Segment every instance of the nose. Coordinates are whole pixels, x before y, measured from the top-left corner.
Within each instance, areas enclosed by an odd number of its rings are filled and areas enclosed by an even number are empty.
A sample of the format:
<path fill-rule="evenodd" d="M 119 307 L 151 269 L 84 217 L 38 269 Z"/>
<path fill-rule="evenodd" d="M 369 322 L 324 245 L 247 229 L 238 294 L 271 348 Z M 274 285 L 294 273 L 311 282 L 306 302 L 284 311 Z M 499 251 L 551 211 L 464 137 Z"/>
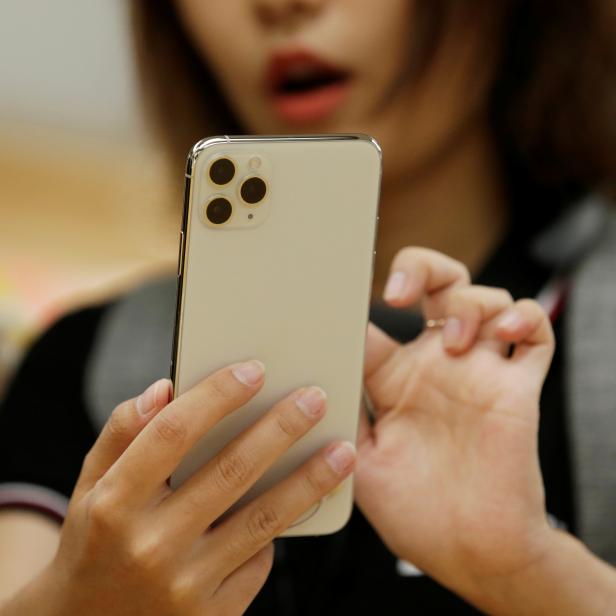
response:
<path fill-rule="evenodd" d="M 257 16 L 265 25 L 276 26 L 290 26 L 308 17 L 312 17 L 321 11 L 323 7 L 330 0 L 253 0 Z"/>

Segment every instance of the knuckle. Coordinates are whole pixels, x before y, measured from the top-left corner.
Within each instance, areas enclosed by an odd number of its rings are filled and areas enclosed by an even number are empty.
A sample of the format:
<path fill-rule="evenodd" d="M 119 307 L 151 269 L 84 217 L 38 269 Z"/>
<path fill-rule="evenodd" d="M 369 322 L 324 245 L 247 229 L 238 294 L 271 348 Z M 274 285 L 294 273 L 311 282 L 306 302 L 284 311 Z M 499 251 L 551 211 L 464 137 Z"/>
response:
<path fill-rule="evenodd" d="M 422 249 L 412 246 L 407 246 L 400 249 L 395 256 L 395 260 L 412 261 L 420 257 Z"/>
<path fill-rule="evenodd" d="M 255 506 L 248 517 L 247 526 L 247 532 L 252 542 L 256 545 L 269 541 L 273 537 L 278 535 L 283 530 L 282 521 L 278 513 L 273 507 L 265 505 Z"/>
<path fill-rule="evenodd" d="M 193 575 L 180 574 L 175 576 L 169 583 L 167 592 L 170 604 L 177 608 L 187 608 L 192 605 L 199 590 L 199 585 Z"/>
<path fill-rule="evenodd" d="M 236 451 L 229 451 L 222 454 L 217 458 L 215 463 L 217 483 L 219 489 L 225 492 L 232 491 L 243 485 L 247 480 L 250 474 L 250 468 L 245 458 Z"/>
<path fill-rule="evenodd" d="M 433 260 L 433 255 L 429 249 L 415 246 L 407 246 L 400 249 L 396 254 L 393 261 L 393 267 L 397 269 L 402 269 L 406 271 L 420 269 L 421 270 L 427 269 L 430 267 Z"/>
<path fill-rule="evenodd" d="M 452 260 L 452 266 L 458 271 L 457 277 L 461 283 L 468 284 L 471 282 L 471 277 L 470 273 L 468 269 L 465 265 L 458 261 Z"/>
<path fill-rule="evenodd" d="M 185 423 L 178 417 L 170 413 L 162 413 L 156 417 L 153 423 L 153 429 L 155 434 L 159 441 L 176 446 L 182 443 L 185 439 L 187 435 L 187 429 Z"/>
<path fill-rule="evenodd" d="M 495 291 L 500 294 L 503 303 L 508 303 L 510 304 L 514 302 L 513 296 L 509 290 L 504 288 L 496 288 Z"/>
<path fill-rule="evenodd" d="M 246 561 L 247 541 L 245 535 L 240 532 L 235 532 L 223 545 L 223 560 L 234 562 L 237 561 Z M 223 579 L 218 576 L 216 572 L 214 572 L 215 585 L 222 583 Z"/>
<path fill-rule="evenodd" d="M 500 310 L 513 304 L 513 298 L 508 290 L 501 288 L 480 288 L 478 290 L 476 301 L 479 305 L 484 318 L 486 318 L 493 315 L 496 310 Z"/>
<path fill-rule="evenodd" d="M 550 344 L 554 344 L 554 333 L 548 313 L 545 310 L 536 300 L 530 299 L 524 299 L 517 302 L 517 307 L 523 311 L 529 317 L 535 322 L 535 329 L 537 330 L 542 329 L 546 336 Z"/>
<path fill-rule="evenodd" d="M 320 496 L 328 491 L 329 485 L 328 478 L 322 473 L 317 472 L 317 471 L 313 469 L 307 471 L 304 475 L 303 480 L 306 491 L 310 497 Z"/>
<path fill-rule="evenodd" d="M 129 424 L 127 416 L 125 402 L 115 408 L 108 420 L 106 426 L 107 433 L 112 440 L 124 440 L 129 434 Z"/>
<path fill-rule="evenodd" d="M 90 522 L 96 533 L 102 535 L 117 534 L 122 526 L 122 516 L 117 498 L 112 489 L 105 485 L 104 477 L 98 481 L 96 486 L 90 493 L 87 505 L 87 512 Z"/>
<path fill-rule="evenodd" d="M 464 284 L 468 285 L 471 281 L 470 271 L 466 265 L 460 261 L 431 249 L 425 249 L 423 257 L 427 267 L 436 266 L 442 268 L 451 273 L 454 277 L 450 284 Z M 452 276 L 448 276 L 450 279 Z"/>
<path fill-rule="evenodd" d="M 284 412 L 277 412 L 274 417 L 276 424 L 279 430 L 285 435 L 291 438 L 295 438 L 299 436 L 303 431 L 297 422 L 292 421 Z"/>
<path fill-rule="evenodd" d="M 528 312 L 530 314 L 539 318 L 547 317 L 546 313 L 539 303 L 535 300 L 529 298 L 525 298 L 518 301 L 517 306 L 521 309 Z"/>
<path fill-rule="evenodd" d="M 146 537 L 143 536 L 135 538 L 129 543 L 125 549 L 125 559 L 130 570 L 136 573 L 150 575 L 162 570 L 165 559 L 164 548 L 163 543 L 157 535 L 150 535 Z"/>
<path fill-rule="evenodd" d="M 208 379 L 208 387 L 209 389 L 208 396 L 216 399 L 222 402 L 230 402 L 236 399 L 235 390 L 229 386 L 229 380 L 225 378 L 226 374 L 216 374 Z"/>
<path fill-rule="evenodd" d="M 491 306 L 497 305 L 502 306 L 508 306 L 514 303 L 512 295 L 507 289 L 501 288 L 478 287 L 482 303 L 485 309 Z"/>
<path fill-rule="evenodd" d="M 449 305 L 451 307 L 459 309 L 465 307 L 480 309 L 482 312 L 487 313 L 491 312 L 495 305 L 509 305 L 513 303 L 513 298 L 508 290 L 501 288 L 495 288 L 476 285 L 473 286 L 459 287 L 452 290 Z"/>

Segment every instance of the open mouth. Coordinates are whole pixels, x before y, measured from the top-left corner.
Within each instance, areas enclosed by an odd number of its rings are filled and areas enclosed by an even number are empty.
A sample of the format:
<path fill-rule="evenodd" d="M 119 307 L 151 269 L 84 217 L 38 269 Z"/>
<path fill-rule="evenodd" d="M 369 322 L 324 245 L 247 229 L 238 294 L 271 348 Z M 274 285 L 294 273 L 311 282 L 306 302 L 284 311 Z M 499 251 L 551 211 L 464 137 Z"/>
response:
<path fill-rule="evenodd" d="M 266 80 L 275 111 L 283 120 L 293 123 L 304 123 L 326 118 L 338 108 L 346 97 L 351 78 L 350 73 L 333 66 L 308 52 L 301 51 L 292 53 L 274 55 L 269 63 Z"/>
<path fill-rule="evenodd" d="M 342 72 L 334 71 L 313 65 L 308 65 L 300 66 L 298 65 L 281 78 L 273 92 L 284 95 L 287 94 L 304 94 L 321 88 L 325 88 L 343 83 L 349 79 L 349 75 Z"/>

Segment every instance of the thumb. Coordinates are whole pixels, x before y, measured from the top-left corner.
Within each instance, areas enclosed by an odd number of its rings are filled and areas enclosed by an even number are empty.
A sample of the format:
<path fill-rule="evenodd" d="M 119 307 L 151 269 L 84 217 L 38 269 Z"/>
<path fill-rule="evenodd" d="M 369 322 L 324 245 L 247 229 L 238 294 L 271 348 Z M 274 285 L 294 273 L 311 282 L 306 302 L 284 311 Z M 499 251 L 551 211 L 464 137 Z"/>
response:
<path fill-rule="evenodd" d="M 112 413 L 92 448 L 85 457 L 80 476 L 74 492 L 89 490 L 107 471 L 128 447 L 141 431 L 172 399 L 172 382 L 168 379 L 160 379 L 151 385 L 139 396 L 119 404 Z"/>
<path fill-rule="evenodd" d="M 377 369 L 388 360 L 391 355 L 401 346 L 374 324 L 370 322 L 367 329 L 364 365 L 364 379 L 370 378 Z"/>

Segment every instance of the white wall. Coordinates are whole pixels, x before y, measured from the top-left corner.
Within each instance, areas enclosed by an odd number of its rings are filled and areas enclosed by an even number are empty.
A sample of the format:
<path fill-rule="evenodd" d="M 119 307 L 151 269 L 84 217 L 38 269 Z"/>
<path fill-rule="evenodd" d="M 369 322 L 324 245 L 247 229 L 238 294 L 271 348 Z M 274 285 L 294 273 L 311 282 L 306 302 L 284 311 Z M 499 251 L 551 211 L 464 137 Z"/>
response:
<path fill-rule="evenodd" d="M 134 78 L 125 0 L 0 0 L 0 123 L 34 124 L 117 139 L 134 139 L 142 134 L 142 124 Z"/>

